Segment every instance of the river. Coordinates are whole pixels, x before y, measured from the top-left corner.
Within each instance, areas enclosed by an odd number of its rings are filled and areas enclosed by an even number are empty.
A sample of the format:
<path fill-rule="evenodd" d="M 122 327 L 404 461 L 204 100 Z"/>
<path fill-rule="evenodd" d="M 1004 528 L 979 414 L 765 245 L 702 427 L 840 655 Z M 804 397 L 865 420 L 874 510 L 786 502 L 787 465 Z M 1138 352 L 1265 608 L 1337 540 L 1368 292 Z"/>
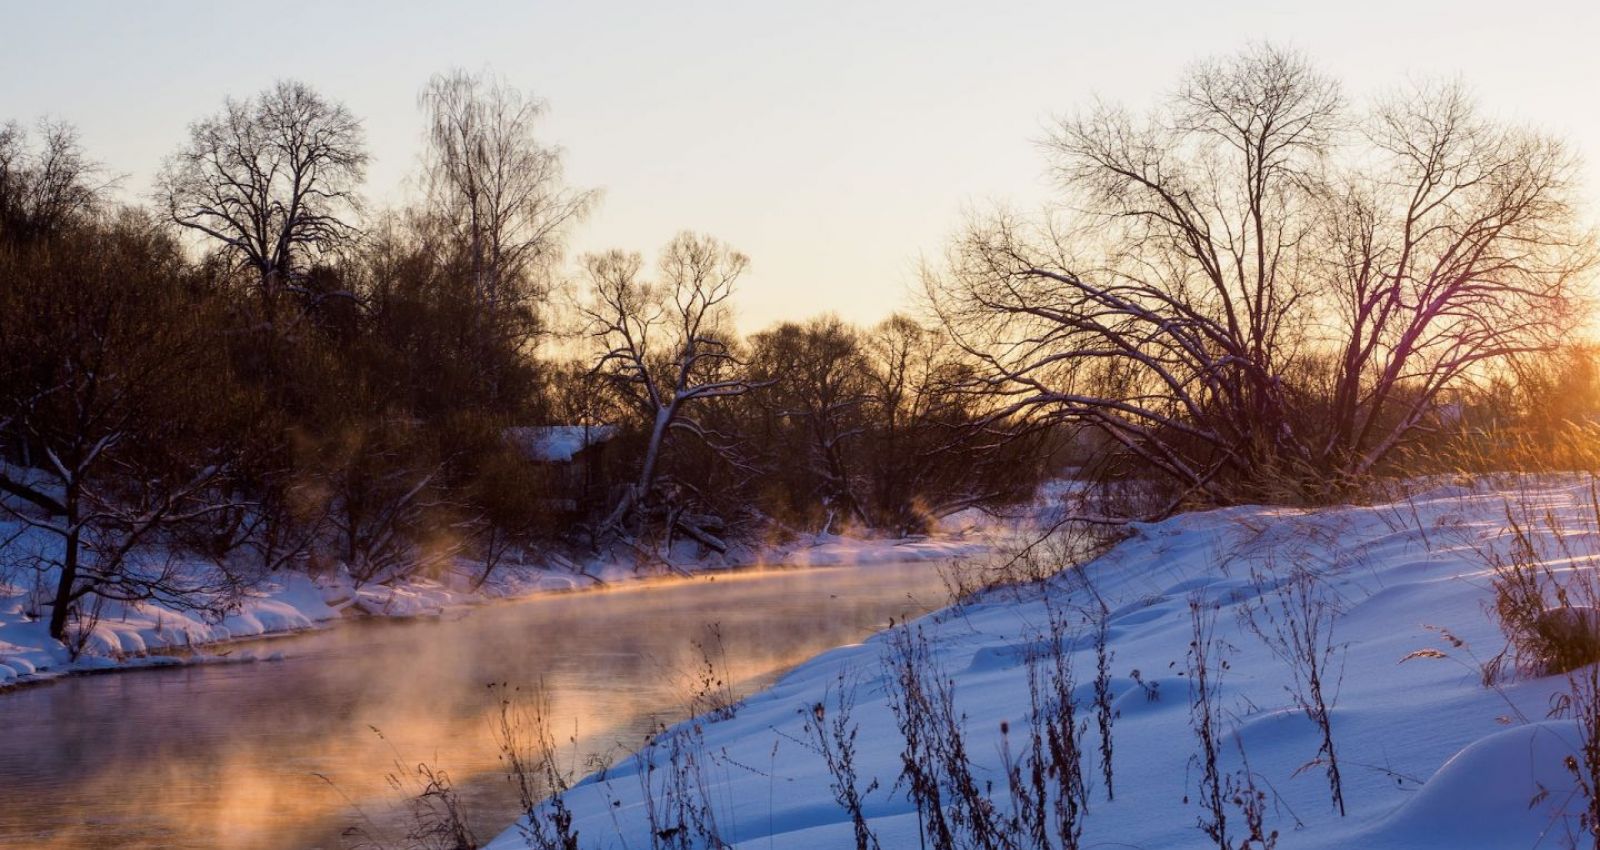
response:
<path fill-rule="evenodd" d="M 399 846 L 410 825 L 406 796 L 416 790 L 415 766 L 424 762 L 449 774 L 478 838 L 486 842 L 518 816 L 516 793 L 500 767 L 491 723 L 498 711 L 498 687 L 544 690 L 550 723 L 577 764 L 637 748 L 654 723 L 682 719 L 708 644 L 721 672 L 743 692 L 763 686 L 801 661 L 834 646 L 856 642 L 895 619 L 922 614 L 942 604 L 945 595 L 934 564 L 924 563 L 735 573 L 493 604 L 426 619 L 353 621 L 336 628 L 231 647 L 234 653 L 282 654 L 279 661 L 198 665 L 74 677 L 0 694 L 0 847 L 330 848 Z M 390 787 L 390 774 L 399 776 L 403 791 Z M 720 651 L 708 626 L 721 630 Z"/>

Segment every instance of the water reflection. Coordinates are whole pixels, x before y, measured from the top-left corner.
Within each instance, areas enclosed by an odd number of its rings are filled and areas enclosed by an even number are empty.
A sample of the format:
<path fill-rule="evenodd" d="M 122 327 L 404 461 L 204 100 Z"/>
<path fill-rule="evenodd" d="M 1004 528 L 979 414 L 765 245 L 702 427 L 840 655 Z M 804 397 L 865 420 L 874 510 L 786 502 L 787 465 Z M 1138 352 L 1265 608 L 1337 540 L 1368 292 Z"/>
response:
<path fill-rule="evenodd" d="M 284 662 L 179 668 L 70 679 L 0 695 L 0 846 L 54 847 L 337 848 L 357 845 L 352 826 L 378 839 L 404 835 L 406 814 L 384 774 L 425 761 L 450 771 L 480 837 L 487 839 L 516 815 L 516 794 L 499 770 L 490 724 L 497 703 L 488 683 L 544 684 L 553 730 L 577 730 L 579 758 L 638 746 L 656 716 L 679 717 L 689 697 L 707 622 L 720 623 L 729 676 L 745 688 L 758 686 L 796 663 L 829 647 L 858 640 L 893 617 L 920 614 L 942 601 L 942 586 L 933 567 L 926 564 L 745 574 L 491 606 L 430 621 L 367 623 L 270 642 L 267 647 L 286 656 Z"/>

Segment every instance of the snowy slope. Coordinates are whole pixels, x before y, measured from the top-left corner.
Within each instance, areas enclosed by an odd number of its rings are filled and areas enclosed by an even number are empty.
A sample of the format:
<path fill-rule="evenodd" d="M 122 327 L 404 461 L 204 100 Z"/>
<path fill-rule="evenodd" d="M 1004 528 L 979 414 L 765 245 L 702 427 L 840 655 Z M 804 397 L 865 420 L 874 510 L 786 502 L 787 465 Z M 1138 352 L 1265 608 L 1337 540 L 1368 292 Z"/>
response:
<path fill-rule="evenodd" d="M 1553 696 L 1567 686 L 1563 676 L 1513 681 L 1496 690 L 1481 685 L 1479 666 L 1505 643 L 1491 614 L 1485 547 L 1506 546 L 1507 501 L 1563 515 L 1567 529 L 1594 526 L 1588 484 L 1522 481 L 1496 491 L 1479 485 L 1442 487 L 1390 505 L 1303 512 L 1255 507 L 1217 510 L 1146 525 L 1082 572 L 1108 603 L 1118 717 L 1114 729 L 1115 802 L 1105 801 L 1092 720 L 1084 743 L 1092 800 L 1082 847 L 1167 848 L 1213 846 L 1199 830 L 1186 657 L 1192 634 L 1191 601 L 1215 610 L 1215 636 L 1225 644 L 1227 668 L 1221 675 L 1225 771 L 1239 767 L 1238 741 L 1269 800 L 1266 820 L 1284 848 L 1558 848 L 1577 830 L 1574 781 L 1561 761 L 1579 745 L 1576 725 L 1546 718 Z M 805 746 L 804 715 L 843 680 L 856 683 L 860 786 L 877 779 L 864 808 L 883 848 L 919 847 L 916 812 L 896 784 L 902 740 L 885 700 L 884 638 L 820 655 L 746 703 L 733 719 L 700 722 L 705 747 L 700 761 L 718 831 L 737 847 L 802 849 L 855 847 L 849 819 L 833 801 L 821 759 Z M 1048 622 L 1044 597 L 1004 592 L 919 621 L 939 667 L 953 678 L 979 780 L 1003 787 L 998 729 L 1025 727 L 1029 706 L 1024 655 Z M 1289 669 L 1242 620 L 1289 564 L 1315 570 L 1338 607 L 1332 633 L 1344 675 L 1331 719 L 1349 814 L 1335 813 L 1320 766 L 1299 770 L 1317 755 L 1319 737 L 1286 691 Z M 638 760 L 627 759 L 568 794 L 584 847 L 649 847 Z M 1053 581 L 1047 596 L 1057 611 L 1089 606 L 1081 578 L 1067 575 Z M 1073 662 L 1081 693 L 1094 675 L 1092 641 L 1080 641 Z M 490 844 L 496 850 L 526 846 L 515 828 Z M 1160 693 L 1154 701 L 1128 677 L 1134 669 Z M 1416 650 L 1438 651 L 1404 662 Z"/>

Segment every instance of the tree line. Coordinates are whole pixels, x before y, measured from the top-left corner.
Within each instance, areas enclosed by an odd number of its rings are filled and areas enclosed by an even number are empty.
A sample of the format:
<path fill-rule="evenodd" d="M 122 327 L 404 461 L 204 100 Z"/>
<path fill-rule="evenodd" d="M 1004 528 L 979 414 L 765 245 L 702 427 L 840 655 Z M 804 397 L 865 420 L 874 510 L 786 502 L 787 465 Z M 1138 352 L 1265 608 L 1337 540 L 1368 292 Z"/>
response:
<path fill-rule="evenodd" d="M 596 193 L 567 184 L 560 153 L 537 134 L 543 103 L 494 76 L 449 72 L 431 78 L 417 99 L 427 139 L 414 197 L 400 208 L 372 210 L 361 197 L 368 158 L 360 118 L 306 84 L 287 80 L 193 122 L 142 204 L 119 203 L 111 181 L 65 123 L 0 128 L 0 490 L 4 581 L 35 584 L 35 607 L 56 638 L 89 632 L 104 603 L 152 601 L 222 613 L 242 589 L 279 570 L 346 571 L 357 582 L 383 582 L 471 562 L 480 583 L 499 565 L 553 549 L 671 560 L 674 542 L 724 552 L 732 541 L 845 529 L 912 534 L 951 511 L 1026 497 L 1056 448 L 1043 435 L 993 427 L 986 395 L 972 392 L 972 361 L 935 326 L 901 315 L 864 329 L 825 315 L 740 336 L 729 311 L 749 258 L 712 236 L 684 231 L 653 256 L 623 249 L 568 259 L 564 242 L 597 202 Z M 608 437 L 597 497 L 574 505 L 561 463 L 531 456 L 509 433 L 544 426 L 589 426 Z"/>

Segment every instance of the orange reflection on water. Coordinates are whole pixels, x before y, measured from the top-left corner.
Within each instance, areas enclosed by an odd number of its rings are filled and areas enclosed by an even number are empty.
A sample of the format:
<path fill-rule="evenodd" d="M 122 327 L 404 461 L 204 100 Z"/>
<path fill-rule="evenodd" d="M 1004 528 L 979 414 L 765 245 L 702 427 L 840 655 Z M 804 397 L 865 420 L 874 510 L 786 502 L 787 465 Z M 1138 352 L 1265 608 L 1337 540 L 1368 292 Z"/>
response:
<path fill-rule="evenodd" d="M 491 725 L 499 709 L 493 682 L 546 693 L 550 727 L 560 737 L 576 730 L 575 761 L 637 748 L 657 718 L 683 716 L 702 662 L 708 622 L 721 624 L 720 673 L 743 688 L 756 687 L 821 650 L 860 639 L 889 620 L 928 611 L 943 599 L 935 567 L 926 564 L 747 573 L 487 606 L 434 620 L 354 623 L 329 631 L 276 640 L 269 647 L 288 656 L 282 663 L 200 666 L 77 678 L 0 695 L 0 847 L 338 848 L 396 842 L 410 826 L 402 792 L 414 790 L 414 768 L 423 761 L 448 772 L 481 839 L 487 839 L 517 816 L 516 793 L 502 774 Z"/>

